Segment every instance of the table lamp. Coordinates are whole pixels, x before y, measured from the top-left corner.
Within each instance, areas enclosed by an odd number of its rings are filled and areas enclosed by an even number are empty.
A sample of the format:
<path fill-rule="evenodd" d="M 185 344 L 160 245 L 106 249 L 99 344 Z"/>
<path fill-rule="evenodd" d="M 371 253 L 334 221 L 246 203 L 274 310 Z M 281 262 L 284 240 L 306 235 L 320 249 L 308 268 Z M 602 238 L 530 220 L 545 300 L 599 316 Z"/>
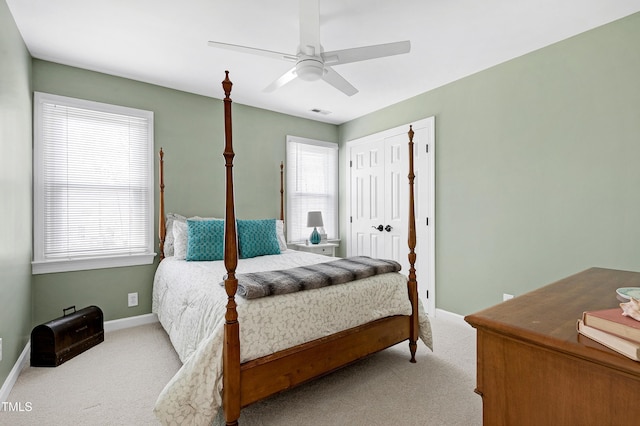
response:
<path fill-rule="evenodd" d="M 322 227 L 323 225 L 322 215 L 320 211 L 309 211 L 307 219 L 307 227 L 314 227 L 313 232 L 311 233 L 309 241 L 313 244 L 317 244 L 321 241 L 321 237 L 318 231 L 317 232 L 317 227 Z"/>

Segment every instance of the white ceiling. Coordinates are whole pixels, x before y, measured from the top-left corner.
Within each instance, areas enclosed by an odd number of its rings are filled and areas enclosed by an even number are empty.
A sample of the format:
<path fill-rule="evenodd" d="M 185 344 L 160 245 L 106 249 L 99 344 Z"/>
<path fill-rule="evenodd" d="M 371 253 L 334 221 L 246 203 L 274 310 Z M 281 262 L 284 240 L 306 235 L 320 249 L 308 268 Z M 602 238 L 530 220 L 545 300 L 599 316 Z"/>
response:
<path fill-rule="evenodd" d="M 266 93 L 262 90 L 292 66 L 289 62 L 208 47 L 207 41 L 211 40 L 294 54 L 298 47 L 298 0 L 109 0 L 100 2 L 83 0 L 6 0 L 27 46 L 33 57 L 217 98 L 223 98 L 221 84 L 227 69 L 234 84 L 232 95 L 234 102 L 335 124 L 345 122 L 590 29 L 640 11 L 640 0 L 320 0 L 320 35 L 323 48 L 328 51 L 410 39 L 412 48 L 409 54 L 335 66 L 336 70 L 360 91 L 350 98 L 322 81 L 310 82 L 295 80 L 274 92 Z M 313 109 L 331 111 L 326 115 L 309 112 Z"/>

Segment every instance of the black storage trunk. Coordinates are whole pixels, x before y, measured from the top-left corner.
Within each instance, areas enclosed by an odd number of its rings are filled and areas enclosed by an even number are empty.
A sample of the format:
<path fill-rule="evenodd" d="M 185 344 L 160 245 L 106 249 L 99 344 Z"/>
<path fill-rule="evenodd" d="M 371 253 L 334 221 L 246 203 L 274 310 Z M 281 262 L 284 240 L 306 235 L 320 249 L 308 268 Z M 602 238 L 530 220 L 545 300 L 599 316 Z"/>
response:
<path fill-rule="evenodd" d="M 67 361 L 75 356 L 104 341 L 104 330 L 103 313 L 98 306 L 90 306 L 77 311 L 74 306 L 63 310 L 63 316 L 35 327 L 31 334 L 31 366 L 42 367 L 55 367 Z M 66 314 L 72 309 L 72 313 Z"/>

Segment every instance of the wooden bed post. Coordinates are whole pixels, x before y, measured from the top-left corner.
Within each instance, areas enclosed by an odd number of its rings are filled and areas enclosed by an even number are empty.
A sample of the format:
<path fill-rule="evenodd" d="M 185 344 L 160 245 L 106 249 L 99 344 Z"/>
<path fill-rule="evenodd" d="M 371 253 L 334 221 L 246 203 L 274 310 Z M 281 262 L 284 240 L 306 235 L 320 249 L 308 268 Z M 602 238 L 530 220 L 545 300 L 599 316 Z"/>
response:
<path fill-rule="evenodd" d="M 166 228 L 164 206 L 164 176 L 163 167 L 164 159 L 163 161 L 164 152 L 161 146 L 159 153 L 159 186 L 160 190 L 159 209 L 159 250 L 160 260 L 164 259 L 164 244 L 166 237 Z"/>
<path fill-rule="evenodd" d="M 238 283 L 235 273 L 238 261 L 236 222 L 234 206 L 233 175 L 233 159 L 235 155 L 233 149 L 232 139 L 231 100 L 230 95 L 232 83 L 229 79 L 229 72 L 225 70 L 226 76 L 222 84 L 225 93 L 224 104 L 225 130 L 225 147 L 223 155 L 225 159 L 226 181 L 226 202 L 224 236 L 224 262 L 227 272 L 227 277 L 224 282 L 228 300 L 226 308 L 224 331 L 223 364 L 223 408 L 227 426 L 237 425 L 240 414 L 240 356 L 239 325 L 235 299 Z"/>
<path fill-rule="evenodd" d="M 284 221 L 284 166 L 282 161 L 281 160 L 280 169 L 280 220 Z"/>
<path fill-rule="evenodd" d="M 414 142 L 413 143 L 414 132 L 411 125 L 408 133 L 409 139 L 408 147 L 409 151 L 409 172 L 408 176 L 409 182 L 409 222 L 408 239 L 409 251 L 408 258 L 410 265 L 408 277 L 408 286 L 409 298 L 412 305 L 412 309 L 409 344 L 411 355 L 411 362 L 416 363 L 415 355 L 417 348 L 417 342 L 419 330 L 418 309 L 418 298 L 416 272 L 415 266 L 416 258 L 415 248 L 416 246 L 416 235 L 414 189 Z"/>

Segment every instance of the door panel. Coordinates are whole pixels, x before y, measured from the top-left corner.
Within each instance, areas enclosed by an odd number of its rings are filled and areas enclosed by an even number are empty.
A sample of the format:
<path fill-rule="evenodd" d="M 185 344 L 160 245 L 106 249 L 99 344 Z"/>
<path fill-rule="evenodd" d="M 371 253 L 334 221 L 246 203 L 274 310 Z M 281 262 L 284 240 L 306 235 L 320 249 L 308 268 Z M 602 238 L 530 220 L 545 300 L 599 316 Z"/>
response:
<path fill-rule="evenodd" d="M 384 250 L 383 241 L 379 236 L 380 232 L 375 228 L 384 222 L 384 191 L 383 180 L 384 164 L 382 160 L 384 155 L 383 148 L 383 141 L 379 140 L 356 148 L 351 152 L 352 156 L 351 176 L 355 188 L 351 192 L 351 205 L 354 206 L 352 217 L 351 237 L 356 243 L 355 251 L 352 255 L 379 257 Z"/>
<path fill-rule="evenodd" d="M 374 258 L 379 258 L 383 255 L 380 251 L 380 247 L 384 245 L 381 238 L 376 234 L 370 234 L 370 246 L 371 254 L 370 256 Z"/>

